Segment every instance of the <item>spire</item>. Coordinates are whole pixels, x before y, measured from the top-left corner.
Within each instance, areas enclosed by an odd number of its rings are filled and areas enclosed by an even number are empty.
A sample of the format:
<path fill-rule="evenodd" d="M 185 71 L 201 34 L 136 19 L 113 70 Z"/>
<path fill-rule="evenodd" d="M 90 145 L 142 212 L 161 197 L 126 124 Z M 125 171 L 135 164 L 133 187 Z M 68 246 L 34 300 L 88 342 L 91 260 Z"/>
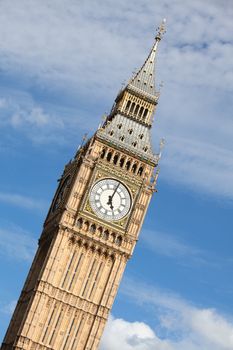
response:
<path fill-rule="evenodd" d="M 107 120 L 111 119 L 119 113 L 125 116 L 146 126 L 152 127 L 154 113 L 157 105 L 160 92 L 156 91 L 155 84 L 155 67 L 156 53 L 158 45 L 162 37 L 165 32 L 165 24 L 166 20 L 164 19 L 161 24 L 157 31 L 154 44 L 146 60 L 142 66 L 139 70 L 130 80 L 119 92 L 115 100 L 114 104 Z"/>
<path fill-rule="evenodd" d="M 132 77 L 127 86 L 127 89 L 137 92 L 152 96 L 156 96 L 155 81 L 155 61 L 158 44 L 162 38 L 162 37 L 165 32 L 165 27 L 166 19 L 164 19 L 161 24 L 157 31 L 154 44 L 146 60 L 138 72 Z"/>

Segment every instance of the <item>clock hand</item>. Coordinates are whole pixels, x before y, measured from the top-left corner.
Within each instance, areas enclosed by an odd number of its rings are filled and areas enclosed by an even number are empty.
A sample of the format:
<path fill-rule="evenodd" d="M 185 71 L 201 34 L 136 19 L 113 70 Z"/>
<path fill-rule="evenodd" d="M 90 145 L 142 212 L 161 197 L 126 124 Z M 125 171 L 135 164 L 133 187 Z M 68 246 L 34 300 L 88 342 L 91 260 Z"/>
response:
<path fill-rule="evenodd" d="M 112 196 L 107 197 L 109 198 L 107 204 L 107 206 L 108 204 L 113 211 L 112 199 Z"/>
<path fill-rule="evenodd" d="M 112 195 L 108 197 L 108 199 L 107 206 L 108 204 L 113 211 L 114 208 L 112 202 L 114 196 L 120 184 L 119 182 L 118 184 L 114 190 L 113 194 Z"/>
<path fill-rule="evenodd" d="M 112 200 L 120 184 L 119 182 L 115 189 L 111 197 Z"/>

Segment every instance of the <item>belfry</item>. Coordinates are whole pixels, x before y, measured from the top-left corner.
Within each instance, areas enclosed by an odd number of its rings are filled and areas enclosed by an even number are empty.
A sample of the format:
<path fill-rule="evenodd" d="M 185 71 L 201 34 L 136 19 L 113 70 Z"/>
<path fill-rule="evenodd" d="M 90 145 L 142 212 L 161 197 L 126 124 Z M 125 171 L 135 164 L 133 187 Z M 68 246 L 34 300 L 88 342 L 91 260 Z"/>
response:
<path fill-rule="evenodd" d="M 155 188 L 158 175 L 157 167 L 160 156 L 153 153 L 151 141 L 151 130 L 153 118 L 159 95 L 155 87 L 155 62 L 158 45 L 166 28 L 163 21 L 157 32 L 154 44 L 146 60 L 140 69 L 119 93 L 109 114 L 93 136 L 80 147 L 72 161 L 66 165 L 45 221 L 38 248 L 2 345 L 1 350 L 17 349 L 34 350 L 93 350 L 97 349 L 110 311 L 128 260 L 132 256 L 149 203 Z"/>

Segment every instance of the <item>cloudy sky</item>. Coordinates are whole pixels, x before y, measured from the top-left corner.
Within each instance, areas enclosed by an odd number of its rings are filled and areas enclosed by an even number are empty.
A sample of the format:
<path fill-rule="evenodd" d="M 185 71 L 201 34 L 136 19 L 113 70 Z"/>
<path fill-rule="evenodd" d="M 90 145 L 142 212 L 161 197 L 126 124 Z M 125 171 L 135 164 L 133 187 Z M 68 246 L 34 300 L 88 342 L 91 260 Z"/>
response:
<path fill-rule="evenodd" d="M 156 71 L 156 86 L 163 85 L 153 128 L 154 150 L 158 151 L 160 138 L 167 140 L 160 165 L 161 169 L 157 192 L 154 196 L 134 256 L 128 265 L 101 344 L 101 350 L 179 350 L 225 350 L 233 348 L 233 257 L 232 253 L 233 161 L 233 136 L 232 109 L 233 75 L 232 0 L 137 0 L 133 2 L 106 0 L 99 1 L 57 0 L 52 2 L 48 0 L 0 0 L 0 139 L 1 178 L 0 185 L 0 274 L 1 279 L 0 298 L 0 339 L 2 339 L 31 262 L 46 213 L 65 163 L 72 157 L 86 132 L 91 135 L 97 127 L 104 113 L 109 111 L 119 89 L 142 64 L 152 45 L 156 28 L 165 16 L 167 20 L 167 32 L 159 47 Z"/>

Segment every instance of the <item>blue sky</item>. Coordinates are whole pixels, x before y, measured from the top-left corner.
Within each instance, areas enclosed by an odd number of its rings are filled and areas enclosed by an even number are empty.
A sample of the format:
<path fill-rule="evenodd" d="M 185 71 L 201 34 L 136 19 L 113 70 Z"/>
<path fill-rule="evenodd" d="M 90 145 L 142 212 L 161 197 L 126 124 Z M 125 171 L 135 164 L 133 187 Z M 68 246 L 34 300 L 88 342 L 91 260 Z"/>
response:
<path fill-rule="evenodd" d="M 153 142 L 156 153 L 159 148 L 160 137 L 167 139 L 160 165 L 158 191 L 153 198 L 133 257 L 128 265 L 101 344 L 101 350 L 153 350 L 224 350 L 233 348 L 232 208 L 233 204 L 233 143 L 232 102 L 233 80 L 232 1 L 222 0 L 153 1 L 138 0 L 132 4 L 124 1 L 103 0 L 99 3 L 90 0 L 80 3 L 74 0 L 42 1 L 14 0 L 10 2 L 3 0 L 0 4 L 0 154 L 1 161 L 0 210 L 0 340 L 4 335 L 13 309 L 29 269 L 48 208 L 64 165 L 73 156 L 85 133 L 92 134 L 98 126 L 104 113 L 108 112 L 120 87 L 143 62 L 152 44 L 156 28 L 163 18 L 167 17 L 167 32 L 159 47 L 156 71 L 157 86 L 164 81 L 153 127 Z"/>

